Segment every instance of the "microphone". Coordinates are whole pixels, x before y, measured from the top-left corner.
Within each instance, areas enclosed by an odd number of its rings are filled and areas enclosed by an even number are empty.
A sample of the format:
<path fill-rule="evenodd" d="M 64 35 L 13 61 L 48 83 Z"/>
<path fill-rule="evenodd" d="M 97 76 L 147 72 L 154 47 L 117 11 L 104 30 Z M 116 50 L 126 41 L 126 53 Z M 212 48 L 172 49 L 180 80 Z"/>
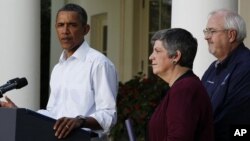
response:
<path fill-rule="evenodd" d="M 28 83 L 26 78 L 24 77 L 22 78 L 15 78 L 8 81 L 7 82 L 7 83 L 1 86 L 0 87 L 0 96 L 1 98 L 4 93 L 13 89 L 19 89 L 27 85 Z"/>
<path fill-rule="evenodd" d="M 12 79 L 8 81 L 7 82 L 7 83 L 1 86 L 0 85 L 0 89 L 7 86 L 12 83 L 13 83 L 19 79 L 20 78 L 15 78 L 13 79 Z"/>

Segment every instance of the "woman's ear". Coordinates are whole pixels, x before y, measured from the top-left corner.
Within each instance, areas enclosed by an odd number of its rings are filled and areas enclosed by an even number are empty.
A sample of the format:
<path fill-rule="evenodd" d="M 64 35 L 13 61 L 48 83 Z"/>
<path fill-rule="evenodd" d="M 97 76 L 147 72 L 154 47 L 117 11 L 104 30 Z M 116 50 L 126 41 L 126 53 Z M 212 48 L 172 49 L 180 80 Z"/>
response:
<path fill-rule="evenodd" d="M 179 62 L 180 59 L 182 54 L 181 53 L 178 49 L 176 52 L 176 55 L 173 56 L 173 60 L 176 62 Z"/>

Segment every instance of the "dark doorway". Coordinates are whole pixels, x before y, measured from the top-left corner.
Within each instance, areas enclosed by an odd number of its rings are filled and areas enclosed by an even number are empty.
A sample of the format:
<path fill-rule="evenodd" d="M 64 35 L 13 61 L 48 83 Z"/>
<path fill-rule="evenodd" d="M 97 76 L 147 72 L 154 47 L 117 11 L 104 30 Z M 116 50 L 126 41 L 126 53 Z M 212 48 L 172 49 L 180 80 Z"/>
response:
<path fill-rule="evenodd" d="M 47 103 L 49 95 L 49 81 L 50 75 L 49 77 L 50 71 L 49 73 L 50 57 L 50 36 L 51 12 L 51 0 L 41 0 L 41 44 L 41 59 L 40 66 L 41 64 L 40 71 L 40 108 L 46 108 Z"/>

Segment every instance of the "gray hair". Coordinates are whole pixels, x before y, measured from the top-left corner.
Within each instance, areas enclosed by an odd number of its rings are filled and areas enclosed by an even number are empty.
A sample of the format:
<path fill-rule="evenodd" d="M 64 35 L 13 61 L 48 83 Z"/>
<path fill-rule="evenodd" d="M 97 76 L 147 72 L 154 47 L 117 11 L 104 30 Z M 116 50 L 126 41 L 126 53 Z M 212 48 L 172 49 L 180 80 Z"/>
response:
<path fill-rule="evenodd" d="M 158 40 L 162 41 L 163 43 L 164 48 L 168 51 L 168 56 L 171 57 L 175 56 L 178 49 L 181 53 L 181 57 L 179 62 L 177 63 L 181 66 L 187 67 L 192 69 L 193 67 L 193 62 L 196 55 L 197 49 L 198 44 L 196 38 L 194 38 L 192 34 L 188 31 L 184 29 L 180 28 L 170 28 L 172 29 L 167 29 L 161 30 L 155 33 L 151 39 L 151 44 L 154 45 L 155 41 Z"/>
<path fill-rule="evenodd" d="M 246 37 L 247 33 L 246 26 L 246 24 L 243 18 L 237 13 L 233 11 L 225 9 L 218 9 L 220 10 L 213 11 L 208 15 L 210 16 L 214 15 L 218 13 L 222 13 L 224 16 L 224 28 L 227 29 L 232 29 L 236 30 L 237 34 L 237 41 L 239 42 L 243 42 Z"/>

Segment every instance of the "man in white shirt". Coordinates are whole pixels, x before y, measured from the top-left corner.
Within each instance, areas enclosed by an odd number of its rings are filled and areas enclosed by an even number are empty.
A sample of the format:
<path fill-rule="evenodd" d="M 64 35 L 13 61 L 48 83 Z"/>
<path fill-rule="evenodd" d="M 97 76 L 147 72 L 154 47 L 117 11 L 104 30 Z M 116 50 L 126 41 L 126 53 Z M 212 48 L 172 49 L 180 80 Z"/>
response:
<path fill-rule="evenodd" d="M 116 99 L 118 87 L 118 82 L 117 73 L 115 67 L 111 61 L 101 53 L 90 47 L 83 37 L 88 33 L 90 28 L 87 22 L 87 15 L 85 10 L 77 4 L 67 4 L 58 11 L 56 19 L 56 29 L 58 38 L 63 49 L 59 62 L 53 69 L 50 82 L 51 92 L 46 110 L 39 110 L 38 112 L 56 119 L 58 119 L 54 126 L 55 134 L 59 139 L 64 138 L 75 128 L 87 128 L 102 135 L 108 132 L 111 127 L 115 125 L 117 117 L 116 104 Z M 6 102 L 0 102 L 1 106 L 6 107 L 14 107 L 16 106 L 10 99 L 6 98 Z"/>

